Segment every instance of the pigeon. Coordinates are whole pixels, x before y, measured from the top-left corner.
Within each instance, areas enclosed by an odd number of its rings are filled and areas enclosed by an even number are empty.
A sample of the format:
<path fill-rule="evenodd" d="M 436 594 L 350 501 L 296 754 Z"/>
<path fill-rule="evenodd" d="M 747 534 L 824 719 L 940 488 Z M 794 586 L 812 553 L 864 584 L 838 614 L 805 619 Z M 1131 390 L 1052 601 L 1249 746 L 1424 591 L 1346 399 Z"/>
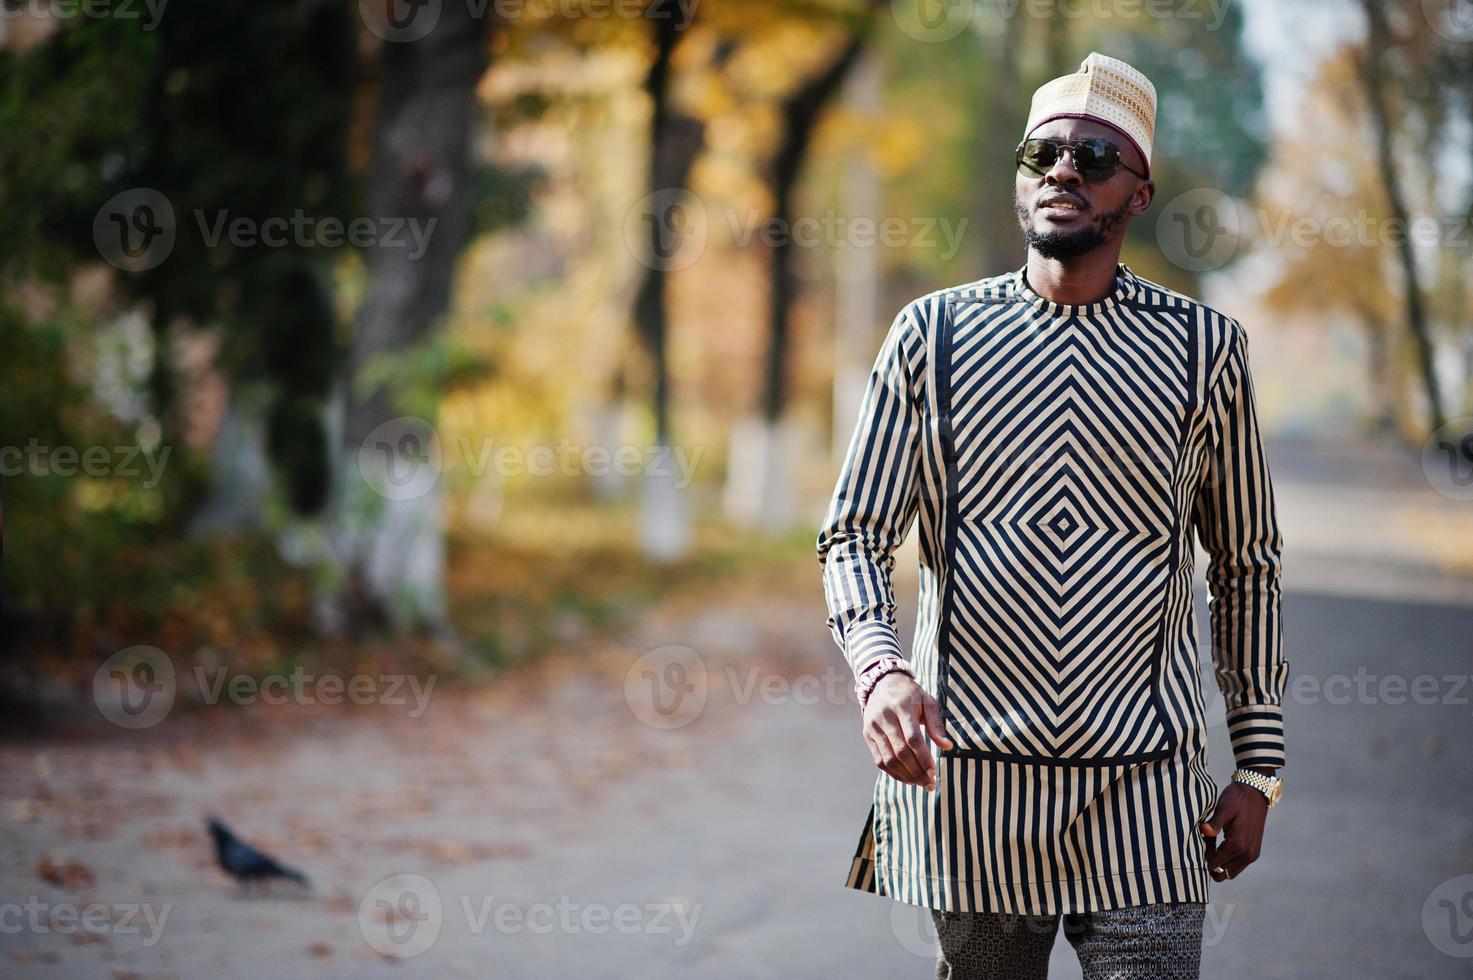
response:
<path fill-rule="evenodd" d="M 217 859 L 221 869 L 248 888 L 255 882 L 276 878 L 286 878 L 304 887 L 309 887 L 308 878 L 301 872 L 286 866 L 247 843 L 241 841 L 220 819 L 211 817 L 208 821 L 208 828 L 214 840 Z"/>

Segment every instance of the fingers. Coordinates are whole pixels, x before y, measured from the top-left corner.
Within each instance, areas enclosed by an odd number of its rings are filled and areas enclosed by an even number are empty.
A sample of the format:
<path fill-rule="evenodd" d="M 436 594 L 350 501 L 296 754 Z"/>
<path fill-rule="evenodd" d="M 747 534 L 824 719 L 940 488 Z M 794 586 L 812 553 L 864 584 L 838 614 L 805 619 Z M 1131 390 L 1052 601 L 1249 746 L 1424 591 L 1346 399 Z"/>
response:
<path fill-rule="evenodd" d="M 1262 840 L 1262 820 L 1255 814 L 1244 809 L 1230 799 L 1220 802 L 1212 819 L 1200 824 L 1206 845 L 1206 860 L 1211 877 L 1218 881 L 1230 880 L 1238 876 L 1259 858 Z"/>
<path fill-rule="evenodd" d="M 1205 854 L 1209 869 L 1217 868 L 1218 864 L 1215 859 L 1220 831 L 1217 827 L 1208 822 L 1202 822 L 1201 827 L 1205 842 Z"/>
<path fill-rule="evenodd" d="M 904 741 L 897 726 L 890 720 L 878 717 L 872 722 L 868 733 L 878 751 L 876 755 L 877 765 L 888 774 L 902 782 L 915 783 L 924 781 L 922 774 L 911 769 L 909 761 L 900 751 Z"/>
<path fill-rule="evenodd" d="M 1223 863 L 1221 867 L 1223 876 L 1227 879 L 1235 879 L 1253 863 L 1253 860 L 1246 856 Z"/>
<path fill-rule="evenodd" d="M 1238 837 L 1229 836 L 1224 843 L 1219 844 L 1209 863 L 1209 868 L 1220 868 L 1225 867 L 1245 856 L 1242 840 Z"/>
<path fill-rule="evenodd" d="M 864 729 L 866 741 L 878 768 L 900 781 L 935 791 L 937 787 L 937 762 L 928 739 L 944 751 L 953 748 L 953 743 L 946 734 L 939 704 L 929 693 L 910 681 L 908 691 L 876 688 L 865 716 Z"/>
<path fill-rule="evenodd" d="M 915 785 L 928 786 L 931 781 L 929 770 L 925 763 L 920 760 L 913 748 L 913 740 L 918 731 L 913 718 L 908 719 L 903 712 L 897 717 L 888 717 L 882 720 L 879 727 L 890 747 L 890 757 L 898 772 L 891 772 L 898 778 Z"/>
<path fill-rule="evenodd" d="M 870 750 L 873 759 L 877 767 L 893 778 L 903 782 L 911 782 L 910 776 L 901 766 L 895 756 L 889 741 L 876 729 L 873 735 L 868 729 L 865 733 L 866 743 Z"/>
<path fill-rule="evenodd" d="M 1223 864 L 1231 857 L 1228 840 L 1221 826 L 1205 821 L 1202 825 L 1206 846 L 1205 856 L 1210 876 L 1217 881 L 1227 880 L 1230 876 Z"/>
<path fill-rule="evenodd" d="M 1256 861 L 1260 855 L 1261 839 L 1244 829 L 1234 837 L 1229 837 L 1227 843 L 1219 847 L 1214 854 L 1209 857 L 1209 869 L 1220 868 L 1228 872 L 1228 877 L 1232 877 Z"/>
<path fill-rule="evenodd" d="M 900 728 L 904 743 L 902 749 L 912 768 L 924 773 L 924 785 L 929 789 L 935 789 L 935 763 L 927 744 L 925 734 L 918 711 L 915 716 L 902 712 L 900 719 Z"/>
<path fill-rule="evenodd" d="M 950 750 L 955 746 L 946 734 L 944 722 L 938 701 L 927 692 L 922 691 L 922 707 L 923 721 L 927 732 L 932 740 L 943 750 Z"/>
<path fill-rule="evenodd" d="M 933 790 L 936 786 L 936 764 L 925 738 L 926 731 L 922 723 L 922 706 L 919 700 L 907 699 L 897 704 L 889 705 L 871 714 L 864 725 L 864 734 L 872 756 L 880 769 L 899 781 Z"/>

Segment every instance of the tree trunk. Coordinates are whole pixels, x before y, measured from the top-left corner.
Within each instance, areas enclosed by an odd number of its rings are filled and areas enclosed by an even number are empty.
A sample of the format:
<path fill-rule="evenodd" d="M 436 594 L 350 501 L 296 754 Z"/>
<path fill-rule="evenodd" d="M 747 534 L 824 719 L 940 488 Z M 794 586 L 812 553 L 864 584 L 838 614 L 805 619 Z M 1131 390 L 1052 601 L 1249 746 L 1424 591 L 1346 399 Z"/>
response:
<path fill-rule="evenodd" d="M 770 183 L 774 200 L 773 222 L 779 236 L 770 254 L 769 341 L 766 354 L 762 403 L 763 417 L 770 423 L 777 423 L 784 409 L 786 398 L 786 367 L 790 337 L 790 315 L 797 291 L 793 263 L 795 248 L 791 234 L 793 219 L 793 196 L 816 125 L 859 57 L 873 23 L 874 13 L 883 3 L 872 0 L 864 20 L 856 28 L 832 63 L 783 101 L 780 144 L 770 167 Z"/>
<path fill-rule="evenodd" d="M 486 70 L 489 16 L 477 16 L 471 4 L 447 3 L 431 33 L 418 40 L 383 45 L 371 168 L 367 192 L 368 214 L 378 219 L 415 222 L 427 236 L 422 254 L 404 245 L 405 234 L 366 249 L 367 282 L 349 357 L 350 383 L 375 356 L 402 349 L 430 335 L 448 308 L 456 262 L 469 236 L 476 194 L 471 179 L 476 86 Z M 384 495 L 383 488 L 408 466 L 432 465 L 433 420 L 398 425 L 390 423 L 400 412 L 392 391 L 362 392 L 349 383 L 344 422 L 338 508 L 346 566 L 338 603 L 341 624 L 354 633 L 369 625 L 420 626 L 448 632 L 444 592 L 444 536 L 440 482 L 435 478 L 420 493 Z"/>
<path fill-rule="evenodd" d="M 792 311 L 798 292 L 794 261 L 797 249 L 792 237 L 796 188 L 816 126 L 861 55 L 882 0 L 873 0 L 835 58 L 821 71 L 784 99 L 780 140 L 768 173 L 775 206 L 771 219 L 777 236 L 769 257 L 769 334 L 764 366 L 760 421 L 757 428 L 736 429 L 733 435 L 752 442 L 751 456 L 761 471 L 743 477 L 743 484 L 758 496 L 754 516 L 742 503 L 729 504 L 728 509 L 770 528 L 778 528 L 791 520 L 793 483 L 787 470 L 795 436 L 784 424 Z"/>
<path fill-rule="evenodd" d="M 656 52 L 643 86 L 651 102 L 651 150 L 648 174 L 649 206 L 642 229 L 649 235 L 642 254 L 645 270 L 634 304 L 634 323 L 650 363 L 653 380 L 652 403 L 655 433 L 654 459 L 671 459 L 672 435 L 669 376 L 667 287 L 672 257 L 681 243 L 685 191 L 693 165 L 704 144 L 704 123 L 677 110 L 671 103 L 670 93 L 673 53 L 689 23 L 681 24 L 673 8 L 659 4 L 650 11 Z M 678 486 L 671 468 L 660 466 L 644 476 L 640 531 L 642 552 L 653 562 L 675 561 L 689 551 L 691 537 L 689 509 L 684 487 Z M 717 64 L 729 57 L 734 49 L 729 40 L 717 46 Z"/>
<path fill-rule="evenodd" d="M 1440 389 L 1435 369 L 1434 346 L 1425 314 L 1420 276 L 1416 264 L 1415 250 L 1409 234 L 1409 212 L 1403 196 L 1395 164 L 1394 137 L 1391 103 L 1386 89 L 1390 79 L 1382 61 L 1393 40 L 1384 13 L 1376 0 L 1361 0 L 1368 25 L 1367 45 L 1360 60 L 1361 78 L 1371 112 L 1379 170 L 1393 219 L 1404 232 L 1397 247 L 1403 275 L 1404 303 L 1406 324 L 1414 343 L 1427 402 L 1429 432 L 1440 428 L 1444 421 Z"/>

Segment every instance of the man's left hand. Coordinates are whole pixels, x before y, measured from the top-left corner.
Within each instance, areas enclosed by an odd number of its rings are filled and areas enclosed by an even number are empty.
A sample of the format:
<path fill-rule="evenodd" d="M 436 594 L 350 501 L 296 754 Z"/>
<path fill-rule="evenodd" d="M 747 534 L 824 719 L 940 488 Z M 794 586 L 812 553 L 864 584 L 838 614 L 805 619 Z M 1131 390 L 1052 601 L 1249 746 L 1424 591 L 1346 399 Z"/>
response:
<path fill-rule="evenodd" d="M 1265 795 L 1252 787 L 1233 781 L 1222 791 L 1212 817 L 1200 826 L 1206 841 L 1206 854 L 1209 871 L 1214 880 L 1220 881 L 1235 878 L 1259 857 L 1269 805 Z M 1273 775 L 1273 770 L 1267 770 L 1264 775 Z"/>

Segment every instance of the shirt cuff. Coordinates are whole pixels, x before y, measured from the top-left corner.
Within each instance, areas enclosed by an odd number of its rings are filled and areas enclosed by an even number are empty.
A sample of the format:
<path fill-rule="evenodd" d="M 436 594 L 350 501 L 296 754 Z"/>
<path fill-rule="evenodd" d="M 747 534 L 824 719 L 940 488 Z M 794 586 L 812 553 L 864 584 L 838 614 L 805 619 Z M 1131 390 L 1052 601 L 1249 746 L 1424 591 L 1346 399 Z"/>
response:
<path fill-rule="evenodd" d="M 1285 742 L 1281 705 L 1264 703 L 1244 705 L 1227 712 L 1228 732 L 1237 768 L 1263 767 L 1283 768 L 1285 764 Z"/>
<path fill-rule="evenodd" d="M 866 668 L 882 657 L 889 655 L 904 658 L 898 636 L 893 626 L 883 621 L 869 620 L 851 624 L 845 635 L 845 653 L 857 680 Z"/>

